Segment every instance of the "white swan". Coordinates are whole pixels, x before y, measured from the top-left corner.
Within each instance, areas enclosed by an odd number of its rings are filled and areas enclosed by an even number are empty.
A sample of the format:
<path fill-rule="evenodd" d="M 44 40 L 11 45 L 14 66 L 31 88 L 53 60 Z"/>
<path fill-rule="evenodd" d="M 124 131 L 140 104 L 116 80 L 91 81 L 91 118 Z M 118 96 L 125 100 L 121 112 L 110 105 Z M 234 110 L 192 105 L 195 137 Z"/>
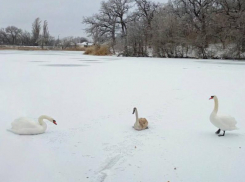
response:
<path fill-rule="evenodd" d="M 135 112 L 136 116 L 136 121 L 133 127 L 135 130 L 141 130 L 148 129 L 148 121 L 144 118 L 138 118 L 138 112 L 136 106 L 133 110 L 133 114 L 132 112 L 133 115 Z"/>
<path fill-rule="evenodd" d="M 47 119 L 48 120 L 56 125 L 57 125 L 56 121 L 52 118 L 48 116 L 44 115 L 43 115 L 38 118 L 38 122 L 36 122 L 31 119 L 26 117 L 22 117 L 15 120 L 11 123 L 12 126 L 13 127 L 9 130 L 16 134 L 24 135 L 28 135 L 39 134 L 43 133 L 46 131 L 47 127 L 46 123 L 42 120 L 45 119 Z"/>
<path fill-rule="evenodd" d="M 218 110 L 218 100 L 217 96 L 211 96 L 209 100 L 212 99 L 214 99 L 214 103 L 215 103 L 214 109 L 211 114 L 210 116 L 210 120 L 212 124 L 218 128 L 220 128 L 214 133 L 219 134 L 222 129 L 223 131 L 223 135 L 217 135 L 220 136 L 225 136 L 225 131 L 229 131 L 239 129 L 235 126 L 237 123 L 237 121 L 232 117 L 227 115 L 223 115 L 217 114 Z"/>

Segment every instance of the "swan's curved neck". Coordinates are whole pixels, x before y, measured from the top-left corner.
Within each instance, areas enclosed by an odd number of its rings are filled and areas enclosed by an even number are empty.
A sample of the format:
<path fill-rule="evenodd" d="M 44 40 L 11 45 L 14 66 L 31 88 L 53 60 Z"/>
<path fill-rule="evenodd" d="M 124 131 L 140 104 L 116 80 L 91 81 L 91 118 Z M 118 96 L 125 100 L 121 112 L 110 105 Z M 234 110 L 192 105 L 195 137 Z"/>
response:
<path fill-rule="evenodd" d="M 46 123 L 43 121 L 44 119 L 51 120 L 51 118 L 45 115 L 43 115 L 39 117 L 38 120 L 39 124 L 45 128 L 46 130 L 47 126 Z"/>
<path fill-rule="evenodd" d="M 218 111 L 218 98 L 216 97 L 214 97 L 214 103 L 215 103 L 213 112 L 217 113 Z"/>
<path fill-rule="evenodd" d="M 137 109 L 135 109 L 136 121 L 137 123 L 138 121 L 138 113 Z"/>

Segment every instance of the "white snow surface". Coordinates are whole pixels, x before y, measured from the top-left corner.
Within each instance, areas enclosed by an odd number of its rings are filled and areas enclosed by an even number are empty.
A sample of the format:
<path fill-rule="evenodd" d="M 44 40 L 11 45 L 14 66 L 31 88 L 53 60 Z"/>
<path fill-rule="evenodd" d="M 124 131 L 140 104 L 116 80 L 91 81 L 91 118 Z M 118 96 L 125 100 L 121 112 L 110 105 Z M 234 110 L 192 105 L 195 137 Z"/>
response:
<path fill-rule="evenodd" d="M 142 58 L 128 58 L 87 56 L 79 52 L 45 51 L 0 51 L 0 144 L 0 181 L 7 182 L 133 182 L 239 182 L 245 181 L 245 116 L 244 112 L 245 104 L 245 62 L 214 60 Z M 57 126 L 47 121 L 48 128 L 44 134 L 36 135 L 17 135 L 7 131 L 14 119 L 24 116 L 36 119 L 43 114 L 53 117 L 57 122 Z M 239 130 L 227 132 L 225 137 L 219 137 L 213 133 L 217 130 L 208 119 L 214 107 L 213 101 L 209 99 L 211 95 L 217 95 L 219 99 L 219 113 L 229 114 L 237 119 Z M 137 131 L 132 128 L 136 118 L 132 113 L 134 107 L 138 107 L 139 117 L 145 117 L 149 123 L 149 130 Z"/>

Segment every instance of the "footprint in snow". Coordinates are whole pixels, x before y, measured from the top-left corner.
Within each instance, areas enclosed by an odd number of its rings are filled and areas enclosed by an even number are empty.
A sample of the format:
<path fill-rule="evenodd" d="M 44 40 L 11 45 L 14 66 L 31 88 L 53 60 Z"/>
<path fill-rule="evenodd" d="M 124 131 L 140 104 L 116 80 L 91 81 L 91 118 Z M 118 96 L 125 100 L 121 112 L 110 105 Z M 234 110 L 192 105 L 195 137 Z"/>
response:
<path fill-rule="evenodd" d="M 108 158 L 105 162 L 105 163 L 102 168 L 101 168 L 97 174 L 96 181 L 100 182 L 104 182 L 107 177 L 108 179 L 111 175 L 111 168 L 117 164 L 121 157 L 120 153 L 119 155 L 117 155 L 111 158 Z"/>

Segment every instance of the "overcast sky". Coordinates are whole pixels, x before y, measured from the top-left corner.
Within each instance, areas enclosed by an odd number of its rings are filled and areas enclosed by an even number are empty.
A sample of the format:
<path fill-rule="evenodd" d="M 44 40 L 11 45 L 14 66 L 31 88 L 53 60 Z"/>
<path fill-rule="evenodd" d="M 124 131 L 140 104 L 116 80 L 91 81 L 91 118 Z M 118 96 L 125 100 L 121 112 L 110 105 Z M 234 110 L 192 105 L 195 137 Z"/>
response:
<path fill-rule="evenodd" d="M 71 36 L 82 36 L 86 37 L 86 33 L 82 30 L 86 27 L 81 23 L 84 16 L 90 16 L 98 12 L 102 0 L 1 0 L 0 7 L 0 28 L 5 28 L 12 25 L 22 29 L 30 32 L 32 24 L 35 18 L 39 17 L 42 21 L 47 20 L 48 22 L 49 31 L 52 36 L 58 37 L 58 34 L 60 37 Z M 163 3 L 168 2 L 168 0 L 153 0 L 151 1 Z"/>

